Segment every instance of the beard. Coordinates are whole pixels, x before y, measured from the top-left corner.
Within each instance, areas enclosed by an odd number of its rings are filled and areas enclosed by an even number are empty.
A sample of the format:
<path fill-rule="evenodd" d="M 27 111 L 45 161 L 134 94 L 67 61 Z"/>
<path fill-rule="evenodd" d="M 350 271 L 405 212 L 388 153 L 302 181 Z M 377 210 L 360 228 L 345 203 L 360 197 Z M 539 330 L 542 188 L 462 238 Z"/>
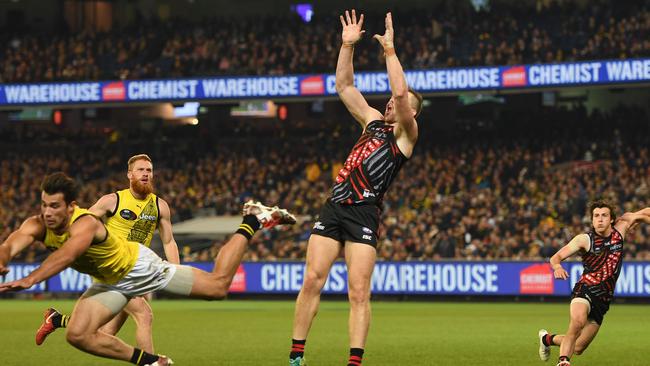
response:
<path fill-rule="evenodd" d="M 138 195 L 146 196 L 154 192 L 153 180 L 149 180 L 147 184 L 143 183 L 138 180 L 133 180 L 129 183 L 131 183 L 131 187 L 135 193 L 140 194 Z"/>

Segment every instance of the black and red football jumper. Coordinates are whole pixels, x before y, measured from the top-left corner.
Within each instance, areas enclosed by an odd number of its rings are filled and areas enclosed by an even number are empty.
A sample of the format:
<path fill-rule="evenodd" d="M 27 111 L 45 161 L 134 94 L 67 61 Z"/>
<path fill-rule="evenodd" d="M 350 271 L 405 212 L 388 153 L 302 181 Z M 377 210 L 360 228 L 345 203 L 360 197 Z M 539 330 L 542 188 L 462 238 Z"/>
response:
<path fill-rule="evenodd" d="M 613 298 L 617 280 L 621 270 L 623 259 L 623 248 L 624 240 L 622 235 L 613 227 L 612 232 L 608 237 L 603 237 L 593 232 L 588 233 L 590 241 L 590 250 L 581 256 L 584 268 L 583 274 L 575 285 L 572 294 L 572 298 L 580 297 L 588 300 L 591 306 L 589 317 L 597 323 L 601 324 L 606 313 Z"/>
<path fill-rule="evenodd" d="M 342 243 L 349 241 L 363 243 L 376 246 L 378 237 L 379 221 L 379 216 L 384 195 L 407 159 L 398 148 L 394 132 L 394 125 L 388 124 L 380 120 L 376 120 L 367 124 L 365 130 L 356 143 L 339 172 L 329 198 L 322 209 L 318 220 L 313 227 L 312 233 L 332 238 Z"/>

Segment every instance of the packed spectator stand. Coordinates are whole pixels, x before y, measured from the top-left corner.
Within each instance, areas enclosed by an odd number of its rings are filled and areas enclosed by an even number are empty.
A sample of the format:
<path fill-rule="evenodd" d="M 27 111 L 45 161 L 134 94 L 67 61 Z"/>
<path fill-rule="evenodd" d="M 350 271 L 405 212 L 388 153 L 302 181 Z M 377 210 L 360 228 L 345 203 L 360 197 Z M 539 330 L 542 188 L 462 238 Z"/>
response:
<path fill-rule="evenodd" d="M 323 14 L 317 12 L 311 22 L 306 23 L 295 14 L 282 17 L 214 18 L 196 22 L 178 19 L 139 21 L 125 28 L 99 33 L 85 31 L 71 32 L 64 29 L 42 32 L 9 29 L 3 30 L 0 40 L 5 47 L 0 55 L 0 82 L 6 83 L 72 80 L 100 80 L 166 78 L 217 75 L 273 75 L 334 72 L 340 40 L 338 14 Z M 472 65 L 502 65 L 642 57 L 650 55 L 650 9 L 648 0 L 619 2 L 598 0 L 586 2 L 561 1 L 513 2 L 492 2 L 490 10 L 475 11 L 464 2 L 441 2 L 432 8 L 394 11 L 397 50 L 405 69 L 437 68 Z M 367 38 L 358 44 L 355 54 L 355 69 L 360 70 L 384 70 L 383 53 L 370 35 L 383 32 L 383 14 L 366 11 Z"/>
<path fill-rule="evenodd" d="M 610 198 L 619 206 L 619 212 L 650 206 L 650 133 L 646 113 L 635 108 L 619 108 L 608 114 L 576 108 L 572 110 L 551 109 L 528 117 L 525 123 L 516 123 L 521 117 L 515 113 L 502 116 L 513 123 L 482 131 L 457 129 L 445 132 L 432 130 L 420 136 L 420 143 L 386 195 L 378 254 L 381 260 L 474 259 L 531 259 L 548 258 L 574 235 L 589 229 L 588 200 L 602 196 Z M 47 132 L 43 129 L 8 129 L 1 132 L 0 186 L 0 241 L 30 215 L 39 213 L 39 182 L 47 172 L 62 170 L 84 183 L 81 204 L 87 207 L 102 195 L 127 186 L 125 174 L 127 156 L 146 150 L 154 159 L 156 191 L 170 203 L 174 223 L 200 214 L 238 215 L 243 202 L 250 197 L 287 207 L 305 220 L 290 230 L 276 230 L 262 234 L 254 241 L 246 257 L 251 260 L 303 259 L 311 227 L 329 193 L 334 176 L 361 130 L 352 120 L 333 123 L 334 131 L 322 126 L 306 133 L 291 125 L 271 133 L 235 128 L 221 132 L 220 137 L 208 136 L 179 127 L 159 131 L 152 146 L 150 135 L 116 136 L 114 132 Z M 642 226 L 626 239 L 627 258 L 650 259 L 650 230 Z M 211 260 L 222 241 L 218 240 L 210 249 L 200 251 L 184 250 L 186 260 Z M 43 258 L 42 248 L 34 248 L 23 258 L 28 261 Z"/>

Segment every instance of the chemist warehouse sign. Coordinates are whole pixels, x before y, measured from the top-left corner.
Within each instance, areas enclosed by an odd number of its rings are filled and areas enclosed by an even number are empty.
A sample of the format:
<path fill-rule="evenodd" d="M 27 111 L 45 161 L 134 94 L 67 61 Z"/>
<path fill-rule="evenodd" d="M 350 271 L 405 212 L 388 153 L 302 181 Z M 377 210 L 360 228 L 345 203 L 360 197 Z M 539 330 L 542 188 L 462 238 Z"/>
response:
<path fill-rule="evenodd" d="M 554 280 L 550 266 L 544 262 L 377 262 L 372 279 L 372 292 L 378 294 L 413 295 L 533 295 L 568 296 L 571 289 L 582 273 L 582 265 L 576 262 L 563 264 L 571 277 L 569 281 Z M 230 289 L 234 293 L 277 294 L 295 294 L 299 291 L 304 278 L 304 262 L 245 262 L 239 268 Z M 616 288 L 616 296 L 641 297 L 650 297 L 650 262 L 627 262 L 623 264 Z M 69 268 L 45 282 L 36 285 L 28 291 L 35 292 L 82 292 L 92 284 L 92 279 Z M 335 294 L 343 294 L 347 292 L 347 273 L 345 264 L 341 262 L 334 264 L 324 288 L 324 293 Z M 24 277 L 37 268 L 39 264 L 13 264 L 3 281 L 10 281 Z M 212 268 L 214 263 L 188 263 L 209 272 Z"/>
<path fill-rule="evenodd" d="M 119 103 L 138 102 L 234 99 L 331 96 L 336 95 L 334 75 L 328 74 L 255 77 L 223 77 L 215 78 L 121 81 L 33 84 L 0 84 L 0 106 L 52 104 L 72 104 L 121 102 Z M 650 81 L 650 59 L 623 60 L 496 67 L 459 68 L 406 71 L 407 83 L 416 90 L 427 93 L 484 90 L 498 90 L 609 84 L 631 84 Z M 389 83 L 386 72 L 370 72 L 355 74 L 355 84 L 364 94 L 389 94 Z"/>

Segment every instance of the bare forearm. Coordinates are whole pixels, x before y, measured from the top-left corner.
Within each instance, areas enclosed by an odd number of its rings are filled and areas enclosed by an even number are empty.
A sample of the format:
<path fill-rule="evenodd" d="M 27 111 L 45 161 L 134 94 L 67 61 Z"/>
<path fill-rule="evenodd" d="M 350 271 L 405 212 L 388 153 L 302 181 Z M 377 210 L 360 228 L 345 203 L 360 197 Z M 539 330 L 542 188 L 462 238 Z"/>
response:
<path fill-rule="evenodd" d="M 645 223 L 649 223 L 650 217 L 650 207 L 647 207 L 637 212 L 643 216 L 642 219 Z"/>
<path fill-rule="evenodd" d="M 75 259 L 63 250 L 58 250 L 53 253 L 44 261 L 42 263 L 40 267 L 34 271 L 28 276 L 34 284 L 41 282 L 49 278 L 62 271 L 73 263 Z"/>
<path fill-rule="evenodd" d="M 349 44 L 343 44 L 341 47 L 337 63 L 336 74 L 336 86 L 337 90 L 350 86 L 354 85 L 353 56 L 354 46 Z"/>
<path fill-rule="evenodd" d="M 175 241 L 171 241 L 171 242 L 164 244 L 163 247 L 167 261 L 174 264 L 180 264 L 180 260 L 178 248 L 177 244 Z"/>
<path fill-rule="evenodd" d="M 562 258 L 557 254 L 556 254 L 552 256 L 549 261 L 552 268 L 554 270 L 561 267 Z"/>
<path fill-rule="evenodd" d="M 408 88 L 405 76 L 404 75 L 403 69 L 399 60 L 395 53 L 394 47 L 385 49 L 386 55 L 386 64 L 389 81 L 393 97 L 407 97 L 408 93 Z"/>

